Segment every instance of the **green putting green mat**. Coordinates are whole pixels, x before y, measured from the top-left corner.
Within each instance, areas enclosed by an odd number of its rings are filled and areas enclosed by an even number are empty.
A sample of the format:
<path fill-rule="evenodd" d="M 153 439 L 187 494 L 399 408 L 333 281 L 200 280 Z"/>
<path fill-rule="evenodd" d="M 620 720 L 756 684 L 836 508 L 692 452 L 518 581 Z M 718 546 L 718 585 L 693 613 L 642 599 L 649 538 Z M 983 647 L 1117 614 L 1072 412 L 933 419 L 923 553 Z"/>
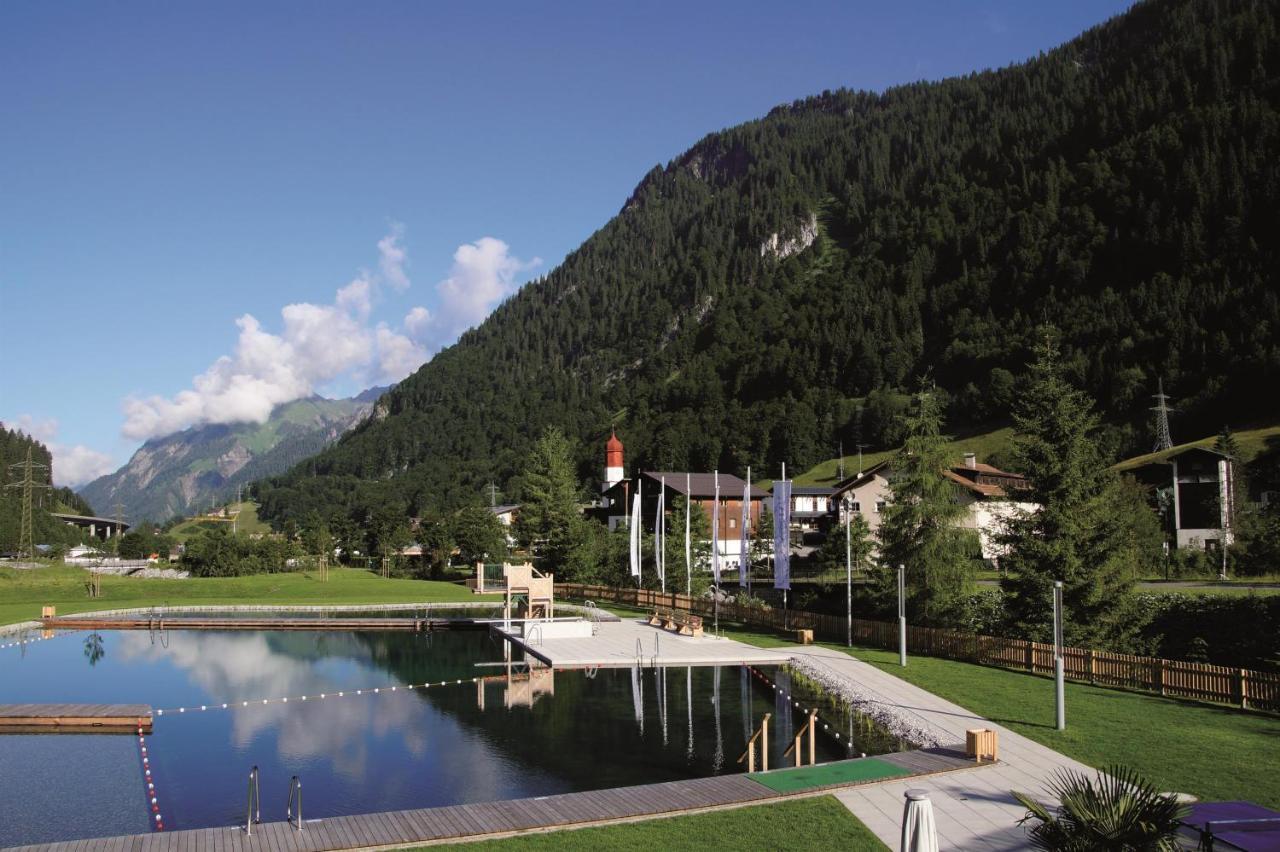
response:
<path fill-rule="evenodd" d="M 747 777 L 777 792 L 788 793 L 820 787 L 908 775 L 913 773 L 896 765 L 874 758 L 864 758 L 767 772 L 750 773 Z"/>

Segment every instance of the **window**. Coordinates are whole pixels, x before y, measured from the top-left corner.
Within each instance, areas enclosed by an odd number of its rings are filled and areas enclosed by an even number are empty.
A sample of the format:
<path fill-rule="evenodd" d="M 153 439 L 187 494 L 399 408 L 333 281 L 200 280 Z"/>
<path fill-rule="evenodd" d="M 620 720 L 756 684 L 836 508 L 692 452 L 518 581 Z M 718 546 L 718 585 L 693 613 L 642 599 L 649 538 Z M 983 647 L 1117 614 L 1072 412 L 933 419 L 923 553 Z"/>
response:
<path fill-rule="evenodd" d="M 731 516 L 728 520 L 728 526 L 730 530 L 736 528 L 736 523 L 737 519 Z"/>
<path fill-rule="evenodd" d="M 861 506 L 859 501 L 855 501 L 851 503 L 851 508 L 853 512 L 861 512 Z"/>
<path fill-rule="evenodd" d="M 883 512 L 886 507 L 886 501 L 882 500 L 878 500 L 875 505 L 875 511 L 877 514 Z"/>

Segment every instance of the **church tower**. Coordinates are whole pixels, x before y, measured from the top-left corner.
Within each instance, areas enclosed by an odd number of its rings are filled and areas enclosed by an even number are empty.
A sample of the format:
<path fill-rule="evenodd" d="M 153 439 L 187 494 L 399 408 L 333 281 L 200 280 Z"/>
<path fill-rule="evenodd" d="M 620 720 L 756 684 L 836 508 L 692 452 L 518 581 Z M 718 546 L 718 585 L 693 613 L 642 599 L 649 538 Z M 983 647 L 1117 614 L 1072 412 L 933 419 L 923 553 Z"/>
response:
<path fill-rule="evenodd" d="M 611 436 L 606 445 L 606 463 L 604 475 L 604 486 L 606 490 L 624 479 L 623 458 L 623 452 L 624 448 L 622 442 L 617 438 L 616 433 L 611 432 Z"/>

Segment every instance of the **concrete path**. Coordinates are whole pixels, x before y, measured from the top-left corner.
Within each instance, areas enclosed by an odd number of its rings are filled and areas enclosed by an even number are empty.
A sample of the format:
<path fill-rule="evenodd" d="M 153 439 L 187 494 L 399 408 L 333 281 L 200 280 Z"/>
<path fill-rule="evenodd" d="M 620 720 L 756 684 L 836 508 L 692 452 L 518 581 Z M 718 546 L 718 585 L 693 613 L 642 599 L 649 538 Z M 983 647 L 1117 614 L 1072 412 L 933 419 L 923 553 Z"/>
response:
<path fill-rule="evenodd" d="M 906 781 L 885 783 L 841 791 L 835 795 L 891 849 L 898 849 L 905 792 L 908 788 L 928 789 L 936 817 L 941 849 L 968 850 L 1016 850 L 1029 848 L 1024 829 L 1016 824 L 1026 811 L 1010 794 L 1011 789 L 1042 797 L 1046 780 L 1059 768 L 1090 772 L 1090 768 L 864 662 L 836 650 L 824 648 L 792 648 L 791 655 L 798 660 L 809 660 L 846 680 L 854 690 L 862 689 L 887 705 L 925 721 L 940 738 L 963 744 L 967 728 L 982 727 L 998 730 L 1000 763 L 995 766 Z"/>

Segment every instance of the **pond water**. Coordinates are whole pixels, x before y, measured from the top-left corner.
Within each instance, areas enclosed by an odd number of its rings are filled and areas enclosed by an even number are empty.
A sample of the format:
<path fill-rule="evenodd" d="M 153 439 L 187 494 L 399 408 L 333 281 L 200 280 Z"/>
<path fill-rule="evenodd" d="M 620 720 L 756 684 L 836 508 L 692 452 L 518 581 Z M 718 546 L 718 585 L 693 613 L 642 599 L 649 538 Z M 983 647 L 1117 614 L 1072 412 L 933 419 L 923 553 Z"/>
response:
<path fill-rule="evenodd" d="M 779 694 L 792 691 L 789 673 L 770 666 L 758 669 L 779 691 L 741 666 L 529 672 L 504 644 L 484 632 L 397 633 L 377 632 L 104 631 L 67 633 L 34 645 L 0 650 L 0 702 L 146 703 L 164 711 L 145 740 L 157 811 L 149 801 L 137 735 L 0 735 L 0 846 L 148 831 L 158 811 L 166 830 L 243 824 L 249 767 L 260 767 L 264 822 L 284 819 L 290 776 L 301 776 L 307 818 L 534 796 L 743 771 L 736 761 L 764 713 L 771 713 L 771 765 L 777 766 L 803 715 Z M 817 738 L 819 761 L 898 750 L 903 745 L 864 721 L 823 714 L 832 726 Z"/>

